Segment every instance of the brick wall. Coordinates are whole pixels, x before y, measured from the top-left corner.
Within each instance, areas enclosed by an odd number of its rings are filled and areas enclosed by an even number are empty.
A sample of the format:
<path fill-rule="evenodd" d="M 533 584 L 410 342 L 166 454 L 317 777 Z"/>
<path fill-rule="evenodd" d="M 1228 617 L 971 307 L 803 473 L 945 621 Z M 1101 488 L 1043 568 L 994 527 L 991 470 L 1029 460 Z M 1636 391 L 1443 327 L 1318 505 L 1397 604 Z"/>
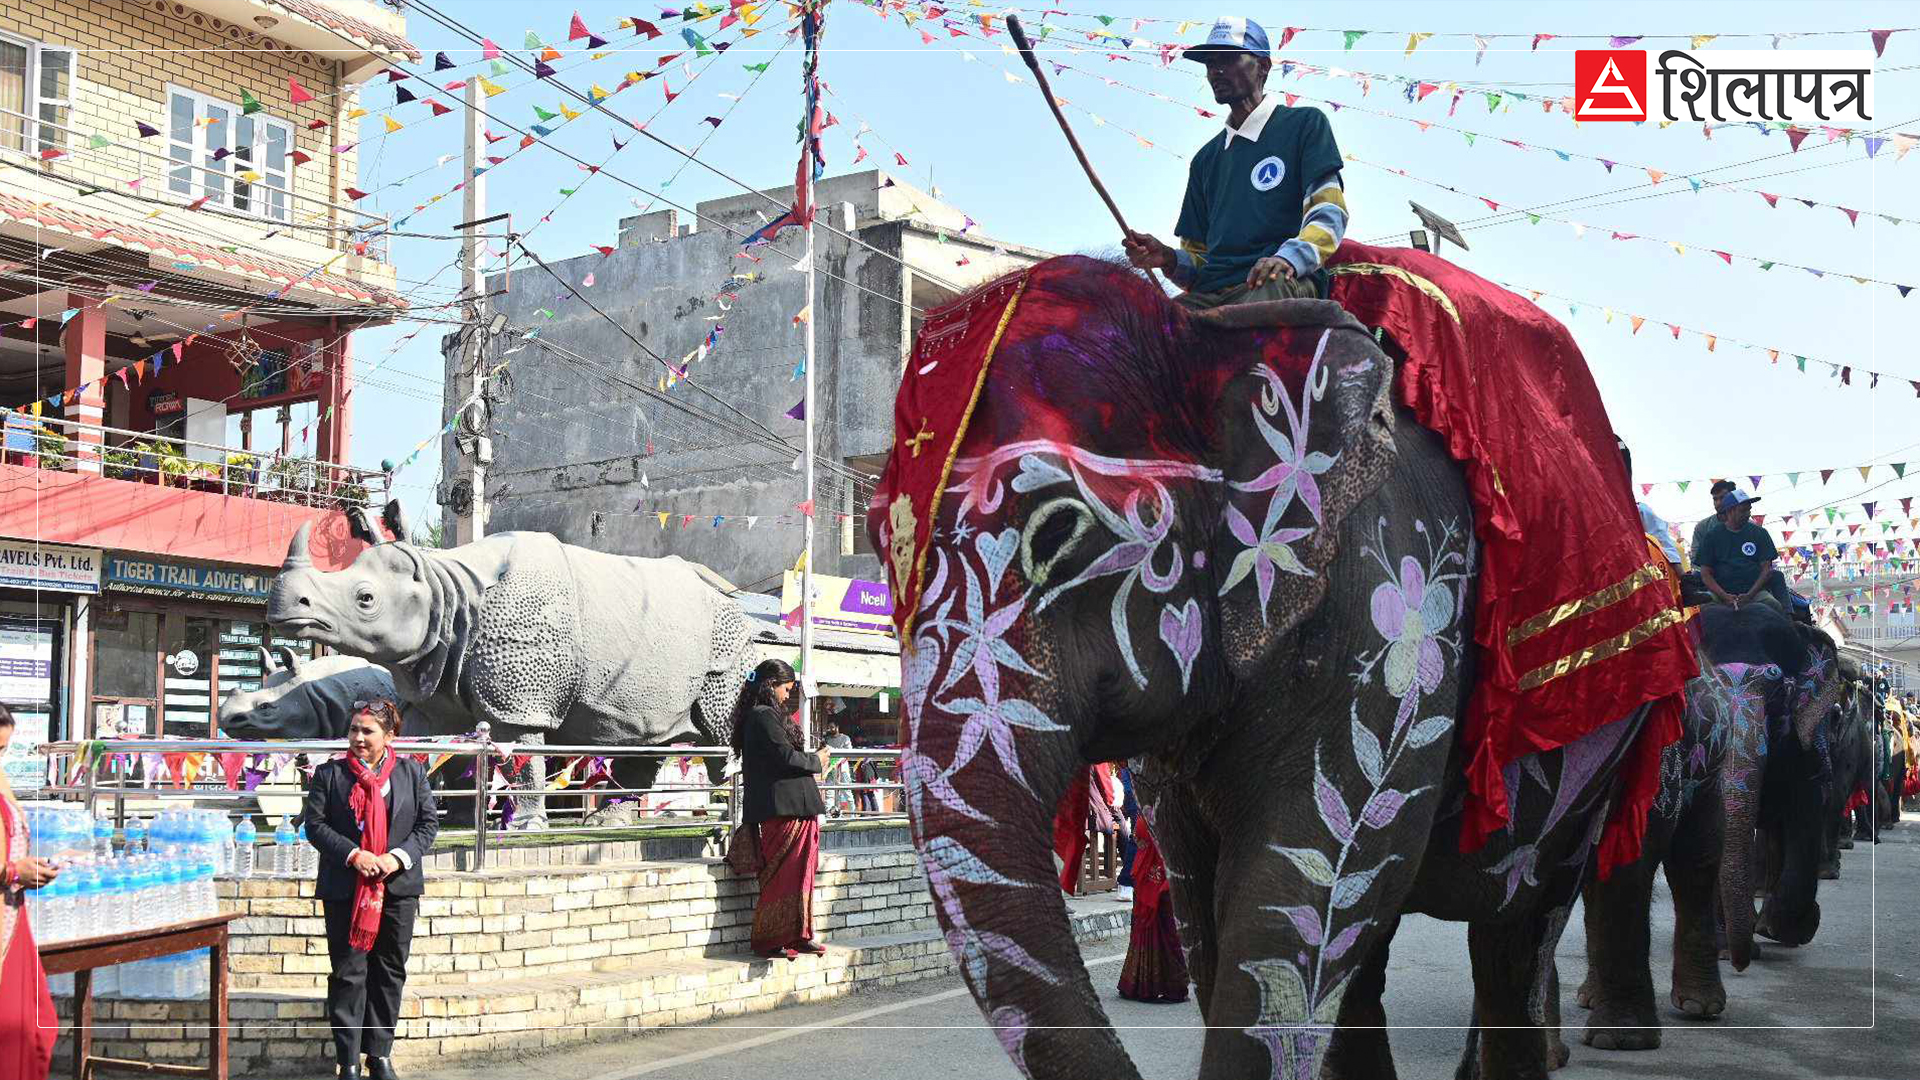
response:
<path fill-rule="evenodd" d="M 292 189 L 298 196 L 323 202 L 347 202 L 338 192 L 356 181 L 357 150 L 334 156 L 332 146 L 352 140 L 360 122 L 343 122 L 358 89 L 342 82 L 340 62 L 288 47 L 264 35 L 164 0 L 87 0 L 81 3 L 48 3 L 43 0 L 0 0 L 0 31 L 41 42 L 77 49 L 72 111 L 67 126 L 81 133 L 64 164 L 70 174 L 112 180 L 118 190 L 131 175 L 146 175 L 142 188 L 156 197 L 164 191 L 163 163 L 131 154 L 130 147 L 165 157 L 169 83 L 238 105 L 242 87 L 264 104 L 263 115 L 290 122 L 296 147 L 314 160 L 290 170 Z M 293 201 L 294 221 L 343 223 L 317 202 Z M 295 77 L 316 99 L 295 106 L 290 99 L 289 77 Z M 85 137 L 96 132 L 120 145 L 96 150 L 86 148 Z M 161 128 L 161 137 L 138 138 L 137 121 Z M 309 121 L 326 120 L 325 128 L 308 130 Z"/>
<path fill-rule="evenodd" d="M 952 970 L 952 959 L 936 927 L 918 858 L 907 848 L 824 854 L 816 884 L 815 925 L 829 947 L 827 955 L 769 962 L 745 955 L 755 887 L 710 859 L 618 866 L 513 869 L 432 877 L 417 919 L 395 1059 L 402 1070 L 451 1057 L 548 1047 L 672 1024 L 690 1024 L 936 976 Z M 235 1076 L 285 1076 L 291 1067 L 325 1068 L 331 1052 L 324 1014 L 325 940 L 316 902 L 297 895 L 306 883 L 251 880 L 225 895 L 249 914 L 235 923 L 229 1054 Z M 125 1059 L 194 1064 L 207 1054 L 205 1001 L 137 1001 L 107 997 L 96 1002 L 95 1053 Z M 1130 916 L 1123 905 L 1074 900 L 1073 931 L 1083 941 L 1125 933 Z M 63 1026 L 71 1016 L 71 1000 L 58 998 Z M 55 1061 L 68 1060 L 64 1036 Z"/>
<path fill-rule="evenodd" d="M 421 902 L 409 966 L 410 976 L 443 983 L 578 974 L 644 960 L 665 962 L 746 949 L 757 890 L 754 881 L 733 876 L 719 861 L 691 860 L 637 865 L 513 869 L 431 877 Z M 233 925 L 232 985 L 237 989 L 322 989 L 329 969 L 320 907 L 306 882 L 256 880 L 222 884 L 226 907 L 248 915 Z M 825 935 L 891 935 L 931 929 L 935 920 L 924 878 L 910 849 L 823 855 L 815 889 L 815 926 Z"/>

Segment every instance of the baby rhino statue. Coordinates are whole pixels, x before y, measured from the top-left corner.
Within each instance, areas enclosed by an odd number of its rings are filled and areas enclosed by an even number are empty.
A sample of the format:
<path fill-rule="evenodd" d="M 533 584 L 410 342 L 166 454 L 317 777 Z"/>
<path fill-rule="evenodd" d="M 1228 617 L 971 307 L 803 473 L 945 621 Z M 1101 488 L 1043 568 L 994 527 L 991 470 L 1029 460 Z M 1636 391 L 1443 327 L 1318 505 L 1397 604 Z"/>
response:
<path fill-rule="evenodd" d="M 391 674 L 360 656 L 330 655 L 303 661 L 283 645 L 271 649 L 259 648 L 264 679 L 259 689 L 233 691 L 219 704 L 219 729 L 229 737 L 250 740 L 282 739 L 315 740 L 343 738 L 357 702 L 397 698 Z"/>
<path fill-rule="evenodd" d="M 355 532 L 373 545 L 341 572 L 320 572 L 310 560 L 308 527 L 297 532 L 270 595 L 268 619 L 283 632 L 374 662 L 391 674 L 395 693 L 430 733 L 464 733 L 487 720 L 497 740 L 605 745 L 656 745 L 680 741 L 724 746 L 731 736 L 731 713 L 751 664 L 747 619 L 718 574 L 684 559 L 615 556 L 562 543 L 548 533 L 509 531 L 449 550 L 432 550 L 382 538 L 369 513 L 358 513 Z M 642 759 L 622 759 L 635 765 L 618 778 L 623 786 L 643 786 Z"/>

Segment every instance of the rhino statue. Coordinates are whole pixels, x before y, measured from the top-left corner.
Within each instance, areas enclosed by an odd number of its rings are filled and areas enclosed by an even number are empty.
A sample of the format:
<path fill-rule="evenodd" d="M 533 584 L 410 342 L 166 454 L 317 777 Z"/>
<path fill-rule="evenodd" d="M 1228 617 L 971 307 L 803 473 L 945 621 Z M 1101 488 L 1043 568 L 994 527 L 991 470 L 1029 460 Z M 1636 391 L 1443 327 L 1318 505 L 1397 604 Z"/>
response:
<path fill-rule="evenodd" d="M 230 737 L 253 740 L 273 739 L 314 740 L 344 738 L 356 703 L 381 699 L 398 700 L 390 672 L 362 657 L 334 654 L 303 661 L 282 645 L 271 650 L 259 648 L 264 679 L 258 689 L 233 691 L 221 702 L 218 714 L 219 729 Z"/>
<path fill-rule="evenodd" d="M 444 551 L 381 537 L 369 513 L 361 513 L 355 531 L 371 543 L 345 570 L 323 573 L 311 563 L 308 527 L 297 532 L 269 595 L 268 620 L 283 632 L 375 663 L 390 673 L 397 699 L 423 720 L 424 734 L 459 734 L 486 720 L 499 741 L 607 745 L 662 745 L 681 741 L 725 746 L 731 738 L 733 709 L 752 664 L 747 619 L 725 580 L 703 566 L 676 557 L 648 558 L 613 555 L 569 545 L 544 532 L 507 532 Z M 626 757 L 616 762 L 615 779 L 624 787 L 645 787 L 659 761 Z M 717 784 L 721 762 L 708 762 Z"/>

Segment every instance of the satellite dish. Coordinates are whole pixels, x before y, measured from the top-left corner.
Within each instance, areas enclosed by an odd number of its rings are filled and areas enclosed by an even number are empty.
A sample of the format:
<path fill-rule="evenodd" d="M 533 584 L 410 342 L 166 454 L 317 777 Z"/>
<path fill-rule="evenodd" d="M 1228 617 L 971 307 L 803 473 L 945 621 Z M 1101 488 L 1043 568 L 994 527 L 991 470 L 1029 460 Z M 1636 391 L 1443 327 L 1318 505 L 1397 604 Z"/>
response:
<path fill-rule="evenodd" d="M 1423 225 L 1433 233 L 1437 239 L 1453 243 L 1465 251 L 1470 249 L 1461 232 L 1453 223 L 1415 202 L 1410 202 L 1410 206 Z"/>

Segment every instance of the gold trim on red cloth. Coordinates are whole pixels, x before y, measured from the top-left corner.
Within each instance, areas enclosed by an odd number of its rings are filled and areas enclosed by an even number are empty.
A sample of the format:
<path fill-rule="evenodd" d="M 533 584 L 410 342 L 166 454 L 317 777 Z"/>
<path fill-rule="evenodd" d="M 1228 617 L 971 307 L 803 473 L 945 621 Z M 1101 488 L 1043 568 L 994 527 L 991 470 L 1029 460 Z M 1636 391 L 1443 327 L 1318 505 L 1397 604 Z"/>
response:
<path fill-rule="evenodd" d="M 1328 267 L 1329 275 L 1354 274 L 1384 275 L 1406 282 L 1435 301 L 1456 324 L 1462 322 L 1457 307 L 1440 287 L 1432 281 L 1400 267 L 1374 263 L 1347 263 Z"/>
<path fill-rule="evenodd" d="M 1031 274 L 1023 274 L 1015 285 L 982 358 L 967 405 L 950 439 L 938 482 L 932 489 L 926 511 L 928 533 L 926 543 L 918 542 L 916 528 L 911 570 L 911 588 L 895 602 L 903 606 L 898 638 L 904 651 L 913 650 L 912 629 L 920 599 L 927 551 L 931 544 L 939 507 L 965 435 L 968 430 L 993 359 L 1031 278 Z M 912 516 L 910 502 L 906 514 Z"/>
<path fill-rule="evenodd" d="M 1528 672 L 1520 678 L 1517 687 L 1523 691 L 1533 689 L 1595 663 L 1629 650 L 1661 632 L 1686 621 L 1694 609 L 1669 608 L 1628 631 Z"/>
<path fill-rule="evenodd" d="M 1665 577 L 1667 572 L 1663 565 L 1646 564 L 1642 566 L 1626 578 L 1579 600 L 1567 602 L 1527 619 L 1508 631 L 1505 642 L 1510 647 L 1546 631 L 1568 620 L 1590 614 L 1620 601 L 1640 589 Z"/>

